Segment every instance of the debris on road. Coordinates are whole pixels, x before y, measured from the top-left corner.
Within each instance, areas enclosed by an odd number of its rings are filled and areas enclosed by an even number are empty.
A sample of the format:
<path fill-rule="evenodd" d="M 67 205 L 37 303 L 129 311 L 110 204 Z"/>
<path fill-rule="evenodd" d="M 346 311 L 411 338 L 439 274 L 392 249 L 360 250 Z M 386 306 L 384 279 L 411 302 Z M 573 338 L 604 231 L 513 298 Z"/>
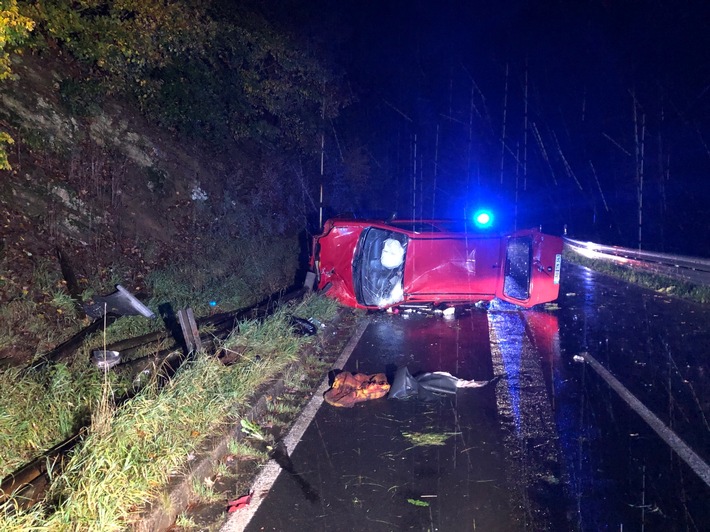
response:
<path fill-rule="evenodd" d="M 403 432 L 402 435 L 412 444 L 412 448 L 426 446 L 443 446 L 450 437 L 460 433 L 455 433 L 451 432 L 447 433 L 433 433 L 411 432 Z"/>
<path fill-rule="evenodd" d="M 414 499 L 410 498 L 406 500 L 409 504 L 420 507 L 429 507 L 430 503 L 418 499 Z"/>
<path fill-rule="evenodd" d="M 393 399 L 405 399 L 416 396 L 425 400 L 432 400 L 442 395 L 454 395 L 459 388 L 480 388 L 499 381 L 500 375 L 486 381 L 465 380 L 456 377 L 447 372 L 440 371 L 423 373 L 413 377 L 406 366 L 399 368 L 395 374 L 392 385 L 390 385 L 384 373 L 369 375 L 344 371 L 337 374 L 330 389 L 324 393 L 324 400 L 335 407 L 353 407 L 356 403 L 380 398 L 386 395 Z"/>
<path fill-rule="evenodd" d="M 447 394 L 451 395 L 455 394 L 458 388 L 479 388 L 495 382 L 501 377 L 499 376 L 487 381 L 464 380 L 456 377 L 447 372 L 438 371 L 431 373 L 423 373 L 415 377 L 411 375 L 407 367 L 403 366 L 398 369 L 395 375 L 393 383 L 388 397 L 392 399 L 405 399 L 416 396 L 426 400 L 431 400 L 438 394 Z"/>
<path fill-rule="evenodd" d="M 333 406 L 340 407 L 353 407 L 356 403 L 383 397 L 389 392 L 390 386 L 384 373 L 380 373 L 372 375 L 360 374 L 361 373 L 354 374 L 344 371 L 337 374 L 331 388 L 324 394 L 324 400 Z"/>

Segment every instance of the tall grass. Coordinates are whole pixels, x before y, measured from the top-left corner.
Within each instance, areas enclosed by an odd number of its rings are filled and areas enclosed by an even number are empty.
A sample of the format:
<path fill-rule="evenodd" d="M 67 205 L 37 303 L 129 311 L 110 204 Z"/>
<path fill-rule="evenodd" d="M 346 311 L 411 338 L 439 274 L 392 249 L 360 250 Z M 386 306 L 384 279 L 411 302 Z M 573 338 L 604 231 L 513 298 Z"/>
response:
<path fill-rule="evenodd" d="M 39 259 L 32 270 L 31 282 L 27 283 L 26 279 L 18 279 L 10 275 L 0 275 L 0 299 L 4 302 L 0 307 L 0 351 L 16 349 L 21 346 L 35 345 L 38 351 L 46 350 L 71 334 L 80 327 L 73 301 L 65 289 L 65 285 L 57 268 L 53 268 L 47 259 Z"/>
<path fill-rule="evenodd" d="M 160 488 L 187 466 L 189 455 L 196 450 L 207 436 L 246 413 L 250 399 L 262 385 L 274 379 L 299 358 L 299 351 L 309 339 L 293 336 L 288 319 L 290 314 L 312 317 L 322 321 L 332 318 L 336 310 L 335 303 L 313 296 L 301 303 L 281 310 L 264 322 L 249 321 L 239 324 L 239 332 L 225 341 L 224 348 L 239 346 L 242 357 L 232 366 L 223 366 L 215 357 L 202 353 L 194 360 L 182 366 L 174 377 L 160 390 L 155 383 L 118 408 L 106 407 L 112 393 L 110 384 L 98 377 L 93 385 L 93 424 L 86 437 L 73 453 L 63 471 L 52 483 L 47 501 L 24 512 L 7 504 L 0 515 L 0 530 L 52 530 L 101 531 L 124 530 L 136 519 L 142 507 L 157 496 Z"/>
<path fill-rule="evenodd" d="M 72 435 L 78 427 L 86 422 L 93 406 L 101 395 L 101 377 L 94 370 L 70 371 L 66 365 L 59 364 L 43 370 L 22 375 L 17 368 L 4 372 L 0 379 L 0 476 L 4 477 L 38 455 Z"/>
<path fill-rule="evenodd" d="M 170 264 L 165 269 L 152 273 L 148 279 L 155 307 L 168 302 L 176 309 L 191 306 L 198 317 L 212 311 L 211 301 L 221 310 L 230 310 L 249 306 L 259 301 L 264 297 L 292 284 L 297 266 L 297 243 L 294 239 L 284 238 L 267 240 L 253 238 L 234 240 L 205 247 L 189 261 Z M 269 272 L 268 278 L 263 272 Z"/>
<path fill-rule="evenodd" d="M 4 477 L 34 457 L 70 436 L 76 428 L 87 421 L 102 392 L 101 376 L 89 364 L 91 350 L 104 344 L 162 329 L 164 325 L 160 319 L 150 320 L 135 316 L 127 316 L 119 319 L 106 329 L 89 338 L 75 356 L 63 363 L 23 375 L 16 369 L 0 370 L 0 477 Z M 213 311 L 208 301 L 217 301 L 219 311 L 230 311 L 253 304 L 275 291 L 274 285 L 287 286 L 292 282 L 296 265 L 293 239 L 284 238 L 267 242 L 234 241 L 206 246 L 203 253 L 154 272 L 148 279 L 148 290 L 153 296 L 146 304 L 157 313 L 161 303 L 170 303 L 175 310 L 191 306 L 199 318 Z M 80 321 L 75 313 L 72 300 L 62 290 L 61 276 L 46 263 L 40 263 L 34 270 L 35 292 L 40 289 L 42 297 L 9 279 L 3 279 L 2 290 L 13 301 L 0 307 L 0 351 L 33 340 L 37 342 L 38 354 L 45 353 L 89 323 Z M 115 392 L 120 395 L 129 386 L 110 374 Z M 275 267 L 273 272 L 265 268 Z"/>

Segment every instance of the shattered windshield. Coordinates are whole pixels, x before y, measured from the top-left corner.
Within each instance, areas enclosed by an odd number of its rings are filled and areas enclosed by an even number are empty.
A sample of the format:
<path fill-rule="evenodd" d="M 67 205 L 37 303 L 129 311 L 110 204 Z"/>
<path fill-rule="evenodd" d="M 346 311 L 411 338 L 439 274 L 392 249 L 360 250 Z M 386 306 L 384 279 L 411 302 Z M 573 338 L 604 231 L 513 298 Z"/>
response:
<path fill-rule="evenodd" d="M 401 302 L 404 296 L 402 282 L 408 239 L 407 235 L 397 232 L 372 227 L 363 231 L 353 263 L 353 281 L 358 302 L 363 305 L 383 308 Z"/>

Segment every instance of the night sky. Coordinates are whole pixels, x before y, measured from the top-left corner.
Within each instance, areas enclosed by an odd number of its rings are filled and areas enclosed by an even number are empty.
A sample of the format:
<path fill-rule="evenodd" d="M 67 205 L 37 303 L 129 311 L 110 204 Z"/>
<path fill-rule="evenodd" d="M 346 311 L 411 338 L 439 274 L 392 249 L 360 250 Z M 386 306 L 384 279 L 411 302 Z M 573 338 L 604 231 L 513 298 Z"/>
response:
<path fill-rule="evenodd" d="M 356 99 L 332 125 L 340 143 L 361 146 L 369 156 L 373 179 L 367 193 L 355 196 L 347 185 L 330 187 L 330 202 L 333 207 L 367 214 L 396 210 L 399 217 L 462 217 L 478 205 L 496 208 L 501 228 L 542 226 L 545 231 L 560 234 L 566 224 L 569 236 L 631 247 L 639 246 L 638 216 L 641 181 L 643 205 L 641 248 L 652 250 L 710 256 L 710 207 L 710 3 L 699 1 L 485 1 L 347 1 L 319 3 L 313 14 L 329 24 L 333 52 Z"/>

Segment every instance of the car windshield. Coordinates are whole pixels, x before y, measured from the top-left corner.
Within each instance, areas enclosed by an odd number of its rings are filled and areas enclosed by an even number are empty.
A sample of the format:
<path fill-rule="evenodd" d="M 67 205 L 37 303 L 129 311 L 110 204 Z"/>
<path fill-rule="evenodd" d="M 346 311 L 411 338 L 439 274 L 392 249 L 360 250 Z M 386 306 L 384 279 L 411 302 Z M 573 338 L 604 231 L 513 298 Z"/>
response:
<path fill-rule="evenodd" d="M 363 305 L 383 308 L 401 302 L 404 296 L 402 282 L 408 239 L 407 235 L 397 232 L 371 227 L 365 230 L 361 236 L 353 263 L 353 280 L 357 301 Z"/>

